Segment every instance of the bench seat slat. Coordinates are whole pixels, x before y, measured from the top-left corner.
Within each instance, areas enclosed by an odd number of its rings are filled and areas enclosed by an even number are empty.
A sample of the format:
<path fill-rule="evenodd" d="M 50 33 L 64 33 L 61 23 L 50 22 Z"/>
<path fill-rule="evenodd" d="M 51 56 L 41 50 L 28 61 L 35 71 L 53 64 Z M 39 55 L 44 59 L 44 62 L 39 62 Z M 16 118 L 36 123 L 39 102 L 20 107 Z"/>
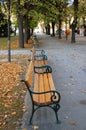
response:
<path fill-rule="evenodd" d="M 44 86 L 43 75 L 41 73 L 39 77 L 40 77 L 39 80 L 40 78 L 39 82 L 40 90 L 39 88 L 39 93 L 42 92 L 44 92 Z M 40 104 L 44 104 L 45 102 L 45 95 L 43 94 L 41 94 L 39 98 L 40 102 Z"/>
<path fill-rule="evenodd" d="M 48 74 L 48 78 L 50 83 L 50 89 L 52 90 L 56 90 L 54 84 L 53 79 L 51 74 Z M 59 97 L 56 95 L 56 99 L 54 100 L 58 100 Z"/>
<path fill-rule="evenodd" d="M 55 90 L 54 82 L 53 81 L 52 76 L 49 72 L 48 74 L 48 78 L 50 85 L 50 90 Z"/>
<path fill-rule="evenodd" d="M 48 91 L 50 91 L 50 88 L 48 80 L 47 74 L 44 74 L 44 84 L 45 92 Z M 50 97 L 51 97 L 51 93 L 46 93 L 48 94 L 45 94 L 46 103 L 50 103 L 51 102 Z"/>
<path fill-rule="evenodd" d="M 39 92 L 39 79 L 38 74 L 35 74 L 34 79 L 34 92 Z M 38 94 L 34 94 L 33 97 L 34 102 L 37 103 L 39 102 L 39 95 Z"/>

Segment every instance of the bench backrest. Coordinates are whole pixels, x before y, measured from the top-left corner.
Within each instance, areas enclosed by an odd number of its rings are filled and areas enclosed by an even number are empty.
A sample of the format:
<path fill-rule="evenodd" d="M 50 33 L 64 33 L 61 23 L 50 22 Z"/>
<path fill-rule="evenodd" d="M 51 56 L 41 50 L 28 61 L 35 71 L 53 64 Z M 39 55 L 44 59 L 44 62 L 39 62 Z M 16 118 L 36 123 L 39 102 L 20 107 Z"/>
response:
<path fill-rule="evenodd" d="M 32 83 L 33 75 L 34 64 L 33 61 L 30 61 L 30 62 L 27 72 L 25 80 L 25 82 L 28 87 L 32 87 Z"/>

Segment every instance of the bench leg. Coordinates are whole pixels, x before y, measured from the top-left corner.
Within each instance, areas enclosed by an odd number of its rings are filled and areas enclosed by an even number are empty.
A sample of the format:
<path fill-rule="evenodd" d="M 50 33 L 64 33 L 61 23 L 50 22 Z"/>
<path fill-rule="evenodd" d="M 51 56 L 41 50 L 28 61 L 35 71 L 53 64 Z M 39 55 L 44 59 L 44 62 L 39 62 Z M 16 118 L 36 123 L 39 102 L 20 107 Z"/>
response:
<path fill-rule="evenodd" d="M 61 105 L 57 104 L 55 105 L 52 107 L 50 107 L 54 110 L 56 118 L 56 121 L 59 125 L 61 123 L 58 119 L 58 114 L 57 113 L 60 108 L 60 106 Z M 29 122 L 30 126 L 32 123 L 32 119 L 35 111 L 39 108 L 41 107 L 39 107 L 36 109 L 34 109 L 34 103 L 32 106 L 32 111 L 31 116 Z"/>
<path fill-rule="evenodd" d="M 58 119 L 58 114 L 57 113 L 60 108 L 60 105 L 58 104 L 57 103 L 55 107 L 54 105 L 54 110 L 56 117 L 56 121 L 59 125 L 60 121 Z"/>
<path fill-rule="evenodd" d="M 32 111 L 29 123 L 31 125 L 32 124 L 32 120 L 34 112 L 34 104 L 32 107 Z"/>

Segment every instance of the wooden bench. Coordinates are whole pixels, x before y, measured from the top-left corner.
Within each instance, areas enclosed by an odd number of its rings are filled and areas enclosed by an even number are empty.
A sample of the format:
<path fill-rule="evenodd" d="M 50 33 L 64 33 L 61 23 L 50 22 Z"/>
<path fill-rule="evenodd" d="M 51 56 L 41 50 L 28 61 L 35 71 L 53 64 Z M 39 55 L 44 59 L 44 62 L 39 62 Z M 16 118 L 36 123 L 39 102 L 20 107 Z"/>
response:
<path fill-rule="evenodd" d="M 33 42 L 33 46 L 35 47 L 39 47 L 39 44 L 38 39 L 36 35 L 32 35 L 31 38 L 31 39 Z"/>
<path fill-rule="evenodd" d="M 32 112 L 29 123 L 31 124 L 32 122 L 33 115 L 36 110 L 41 107 L 49 107 L 54 110 L 56 116 L 57 122 L 59 122 L 58 119 L 58 115 L 57 113 L 60 108 L 59 102 L 61 97 L 59 92 L 55 89 L 55 86 L 53 81 L 52 72 L 52 68 L 47 64 L 47 60 L 43 59 L 39 60 L 34 58 L 36 60 L 31 60 L 29 65 L 28 68 L 25 80 L 22 80 L 25 84 L 30 94 L 32 102 Z"/>

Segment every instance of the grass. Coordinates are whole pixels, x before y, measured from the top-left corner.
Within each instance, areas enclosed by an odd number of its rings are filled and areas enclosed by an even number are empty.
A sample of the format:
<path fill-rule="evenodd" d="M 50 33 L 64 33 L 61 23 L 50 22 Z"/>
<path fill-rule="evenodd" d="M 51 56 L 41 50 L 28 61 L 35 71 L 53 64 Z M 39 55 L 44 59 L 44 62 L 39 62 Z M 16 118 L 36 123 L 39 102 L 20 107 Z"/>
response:
<path fill-rule="evenodd" d="M 19 49 L 19 45 L 18 36 L 11 36 L 10 39 L 10 45 L 11 49 Z M 7 50 L 8 48 L 8 38 L 5 37 L 1 38 L 0 36 L 0 50 Z M 24 47 L 27 48 L 31 48 L 32 46 L 32 44 L 30 40 L 28 40 L 28 44 L 24 44 Z"/>
<path fill-rule="evenodd" d="M 3 37 L 1 38 L 0 39 L 0 50 L 3 50 L 8 49 L 8 38 L 7 37 Z M 18 38 L 18 36 L 11 36 L 10 39 L 11 37 L 10 41 L 11 47 L 14 48 L 18 48 L 18 42 L 17 44 Z M 14 44 L 14 42 L 15 42 L 15 43 Z"/>
<path fill-rule="evenodd" d="M 19 49 L 19 44 L 18 35 L 16 36 L 11 36 L 10 39 L 10 48 L 13 49 Z M 0 50 L 8 50 L 8 37 L 0 37 Z M 32 48 L 33 44 L 32 40 L 30 38 L 28 41 L 28 44 L 24 43 L 24 48 L 30 48 L 28 49 Z M 43 40 L 39 40 L 38 43 L 41 44 L 45 42 Z"/>

